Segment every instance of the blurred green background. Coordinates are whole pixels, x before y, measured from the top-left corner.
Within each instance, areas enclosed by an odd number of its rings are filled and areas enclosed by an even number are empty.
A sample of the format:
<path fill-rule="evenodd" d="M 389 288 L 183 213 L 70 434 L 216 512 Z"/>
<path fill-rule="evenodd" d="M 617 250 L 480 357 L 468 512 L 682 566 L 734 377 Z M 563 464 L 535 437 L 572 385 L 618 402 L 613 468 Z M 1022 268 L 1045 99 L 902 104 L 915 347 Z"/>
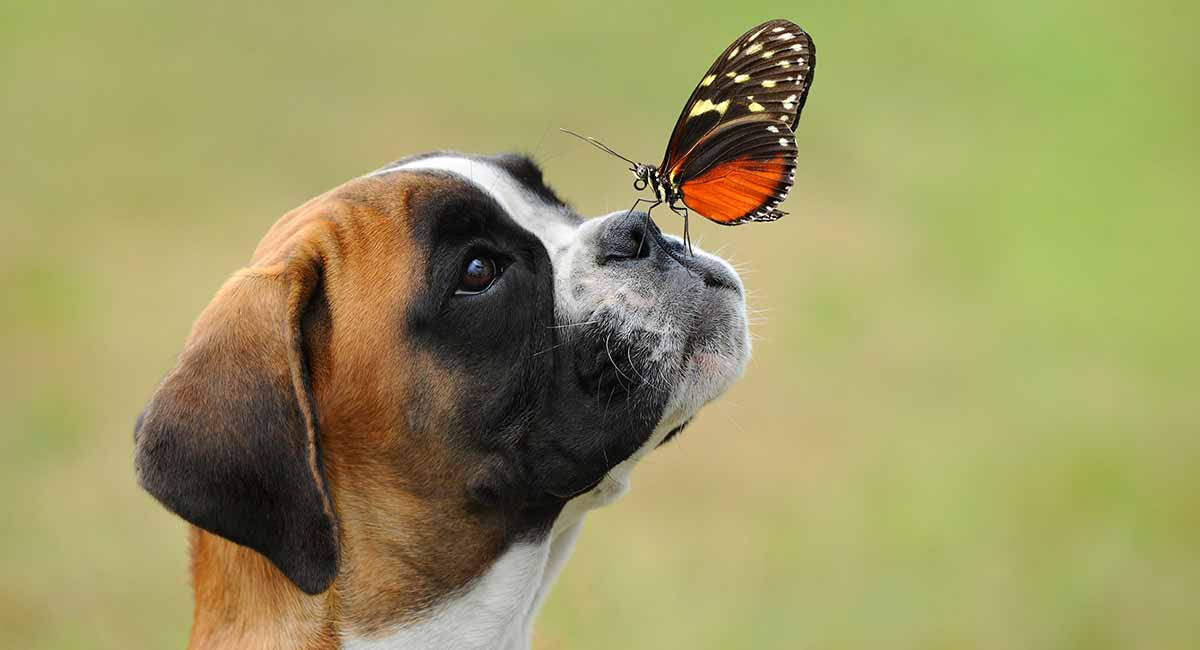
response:
<path fill-rule="evenodd" d="M 0 212 L 3 217 L 0 424 L 0 645 L 27 649 L 181 647 L 191 621 L 184 526 L 134 486 L 130 435 L 135 416 L 177 353 L 194 317 L 278 215 L 326 189 L 404 155 L 435 149 L 529 152 L 543 163 L 549 182 L 586 215 L 622 209 L 632 202 L 631 178 L 619 163 L 557 132 L 564 125 L 600 137 L 634 158 L 656 162 L 679 109 L 706 66 L 730 40 L 763 18 L 788 17 L 812 32 L 820 54 L 815 86 L 799 129 L 799 181 L 781 223 L 732 229 L 695 221 L 693 236 L 741 265 L 757 311 L 755 357 L 743 382 L 634 475 L 635 489 L 618 506 L 595 513 L 539 621 L 539 648 L 1195 648 L 1200 641 L 1200 312 L 1197 302 L 1200 111 L 1196 2 L 1093 3 L 1082 0 L 875 3 L 655 2 L 458 4 L 130 2 L 4 2 L 0 7 Z M 681 224 L 664 211 L 659 223 L 677 233 Z"/>

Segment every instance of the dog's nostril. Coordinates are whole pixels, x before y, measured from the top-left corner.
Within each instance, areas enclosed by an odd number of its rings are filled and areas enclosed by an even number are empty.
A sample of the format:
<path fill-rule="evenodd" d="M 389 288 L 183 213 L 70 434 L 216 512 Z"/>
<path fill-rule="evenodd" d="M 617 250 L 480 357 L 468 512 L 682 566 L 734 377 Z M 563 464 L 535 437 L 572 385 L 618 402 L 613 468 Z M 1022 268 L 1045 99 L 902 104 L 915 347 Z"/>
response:
<path fill-rule="evenodd" d="M 604 261 L 621 260 L 635 260 L 648 258 L 652 256 L 656 242 L 655 234 L 644 214 L 632 214 L 617 217 L 604 229 L 599 242 L 600 256 Z"/>
<path fill-rule="evenodd" d="M 646 230 L 640 226 L 630 229 L 630 240 L 629 244 L 634 252 L 630 257 L 633 259 L 640 259 L 649 257 L 651 242 L 646 240 Z"/>

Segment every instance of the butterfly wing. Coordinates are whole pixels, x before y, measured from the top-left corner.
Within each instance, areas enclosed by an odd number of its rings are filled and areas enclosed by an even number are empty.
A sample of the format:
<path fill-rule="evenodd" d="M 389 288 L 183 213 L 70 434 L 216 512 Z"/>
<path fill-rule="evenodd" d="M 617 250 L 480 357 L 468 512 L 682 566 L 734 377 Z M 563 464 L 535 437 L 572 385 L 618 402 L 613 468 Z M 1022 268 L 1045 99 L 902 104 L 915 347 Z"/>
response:
<path fill-rule="evenodd" d="M 670 185 L 681 189 L 690 182 L 691 203 L 685 199 L 685 204 L 710 219 L 730 225 L 755 220 L 771 220 L 784 214 L 775 208 L 792 184 L 795 155 L 794 130 L 811 86 L 815 64 L 815 49 L 809 34 L 788 20 L 772 20 L 752 28 L 732 43 L 712 65 L 685 104 L 671 136 L 660 170 Z M 771 184 L 771 192 L 762 189 Z"/>
<path fill-rule="evenodd" d="M 785 215 L 777 207 L 786 197 L 794 181 L 796 154 L 796 142 L 790 128 L 782 122 L 771 123 L 748 116 L 720 125 L 701 140 L 689 155 L 682 160 L 675 173 L 684 205 L 713 221 L 725 225 L 736 225 L 751 221 L 773 221 Z"/>
<path fill-rule="evenodd" d="M 794 131 L 811 86 L 815 64 L 815 48 L 810 36 L 801 28 L 790 21 L 778 19 L 766 22 L 753 28 L 734 41 L 717 59 L 705 74 L 685 104 L 672 133 L 661 170 L 667 173 L 707 134 L 724 122 L 748 115 L 785 123 Z"/>

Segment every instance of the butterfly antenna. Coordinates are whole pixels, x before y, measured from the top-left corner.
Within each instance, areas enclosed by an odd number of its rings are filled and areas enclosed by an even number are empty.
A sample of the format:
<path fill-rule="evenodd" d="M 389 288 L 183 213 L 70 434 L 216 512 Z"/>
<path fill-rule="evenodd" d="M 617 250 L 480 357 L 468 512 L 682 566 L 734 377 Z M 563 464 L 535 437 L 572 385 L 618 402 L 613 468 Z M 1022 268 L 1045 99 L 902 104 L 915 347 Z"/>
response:
<path fill-rule="evenodd" d="M 636 168 L 639 164 L 616 152 L 610 147 L 592 137 L 585 136 L 565 128 L 560 127 L 560 131 L 581 139 L 606 152 L 628 163 Z"/>

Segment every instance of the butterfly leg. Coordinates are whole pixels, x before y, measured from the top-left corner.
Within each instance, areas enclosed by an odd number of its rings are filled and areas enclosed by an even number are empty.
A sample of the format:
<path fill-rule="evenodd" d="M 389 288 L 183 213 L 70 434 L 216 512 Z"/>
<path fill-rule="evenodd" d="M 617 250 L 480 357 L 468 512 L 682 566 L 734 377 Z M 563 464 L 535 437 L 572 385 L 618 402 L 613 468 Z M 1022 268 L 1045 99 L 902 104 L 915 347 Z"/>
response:
<path fill-rule="evenodd" d="M 633 210 L 637 208 L 640 203 L 647 203 L 651 204 L 647 211 L 647 218 L 650 210 L 662 203 L 662 201 L 643 198 L 638 198 L 632 206 L 628 209 L 624 218 L 630 216 Z"/>
<path fill-rule="evenodd" d="M 665 239 L 661 233 L 658 236 L 661 243 L 661 248 L 663 253 L 675 261 L 681 266 L 690 274 L 694 276 L 699 275 L 692 262 L 684 258 L 693 256 L 687 226 L 688 211 L 686 207 L 680 206 L 672 206 L 668 203 L 669 208 L 676 214 L 682 216 L 685 220 L 685 225 L 684 240 L 686 244 L 687 256 L 683 256 L 682 253 L 677 253 L 674 249 Z"/>
<path fill-rule="evenodd" d="M 671 204 L 669 207 L 673 213 L 681 216 L 684 221 L 684 235 L 683 237 L 689 256 L 694 255 L 690 238 L 689 229 L 689 218 L 690 214 L 688 208 L 685 206 L 679 206 Z"/>
<path fill-rule="evenodd" d="M 642 245 L 644 244 L 646 233 L 648 233 L 648 222 L 650 218 L 650 212 L 663 202 L 660 200 L 653 200 L 642 198 L 638 198 L 633 205 L 622 218 L 626 218 L 631 215 L 633 210 L 641 203 L 649 203 L 650 205 L 647 209 L 643 224 L 643 236 L 640 242 L 636 255 L 640 255 Z"/>

